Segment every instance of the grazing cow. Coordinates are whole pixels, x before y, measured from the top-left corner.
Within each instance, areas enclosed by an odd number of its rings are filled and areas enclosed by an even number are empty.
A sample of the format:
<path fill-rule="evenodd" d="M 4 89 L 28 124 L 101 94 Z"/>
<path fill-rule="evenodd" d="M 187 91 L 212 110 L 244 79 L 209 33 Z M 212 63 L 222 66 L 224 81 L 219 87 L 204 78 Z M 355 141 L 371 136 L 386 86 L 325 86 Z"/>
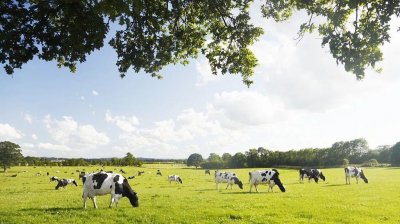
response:
<path fill-rule="evenodd" d="M 206 169 L 208 170 L 205 170 L 205 174 L 211 175 L 210 174 L 210 170 Z"/>
<path fill-rule="evenodd" d="M 114 201 L 116 207 L 118 207 L 118 200 L 123 197 L 128 197 L 130 202 L 133 207 L 138 207 L 139 205 L 137 193 L 133 191 L 128 182 L 121 174 L 115 173 L 111 173 L 100 172 L 88 174 L 83 177 L 84 188 L 82 197 L 84 202 L 84 208 L 86 208 L 86 201 L 88 197 L 92 200 L 94 207 L 97 208 L 96 200 L 96 196 L 100 195 L 111 194 L 111 198 L 109 207 L 111 208 Z"/>
<path fill-rule="evenodd" d="M 182 179 L 177 175 L 169 175 L 168 178 L 170 185 L 172 181 L 176 181 L 175 182 L 183 184 Z"/>
<path fill-rule="evenodd" d="M 73 179 L 61 179 L 57 181 L 59 182 L 58 183 L 56 187 L 54 188 L 57 190 L 61 187 L 63 187 L 65 189 L 66 186 L 70 184 L 72 184 L 76 186 L 77 186 L 77 184 L 75 180 Z"/>
<path fill-rule="evenodd" d="M 138 176 L 140 176 L 146 172 L 143 171 L 138 171 Z"/>
<path fill-rule="evenodd" d="M 231 190 L 233 184 L 237 184 L 241 190 L 242 188 L 243 190 L 243 184 L 238 178 L 234 172 L 225 172 L 215 171 L 215 179 L 216 187 L 217 191 L 219 189 L 218 185 L 220 184 L 218 183 L 227 183 L 227 185 L 226 189 L 229 187 L 227 186 L 231 186 Z"/>
<path fill-rule="evenodd" d="M 132 176 L 128 177 L 128 179 L 134 179 L 135 177 L 136 176 Z"/>
<path fill-rule="evenodd" d="M 126 174 L 126 172 L 122 169 L 120 169 L 120 172 L 124 174 Z"/>
<path fill-rule="evenodd" d="M 250 192 L 251 192 L 253 186 L 255 187 L 256 191 L 257 192 L 258 192 L 257 185 L 262 184 L 269 184 L 269 187 L 268 192 L 271 190 L 273 193 L 273 188 L 276 184 L 282 192 L 285 192 L 286 190 L 284 186 L 279 178 L 279 173 L 275 168 L 271 170 L 257 171 L 249 172 Z"/>
<path fill-rule="evenodd" d="M 356 182 L 358 185 L 358 180 L 359 178 L 363 179 L 365 183 L 368 183 L 368 180 L 365 175 L 362 169 L 358 167 L 346 167 L 345 170 L 345 174 L 346 184 L 350 184 L 350 179 L 351 177 L 355 177 L 356 178 Z"/>
<path fill-rule="evenodd" d="M 59 178 L 55 176 L 53 176 L 50 178 L 50 182 L 57 181 L 59 180 Z"/>
<path fill-rule="evenodd" d="M 160 170 L 157 170 L 156 176 L 157 175 L 158 176 L 162 176 L 162 174 Z"/>
<path fill-rule="evenodd" d="M 323 181 L 325 181 L 325 177 L 322 172 L 322 171 L 318 169 L 313 169 L 303 168 L 299 170 L 299 175 L 300 183 L 303 183 L 304 181 L 304 177 L 307 176 L 309 180 L 310 183 L 311 179 L 314 179 L 317 184 L 320 177 Z"/>

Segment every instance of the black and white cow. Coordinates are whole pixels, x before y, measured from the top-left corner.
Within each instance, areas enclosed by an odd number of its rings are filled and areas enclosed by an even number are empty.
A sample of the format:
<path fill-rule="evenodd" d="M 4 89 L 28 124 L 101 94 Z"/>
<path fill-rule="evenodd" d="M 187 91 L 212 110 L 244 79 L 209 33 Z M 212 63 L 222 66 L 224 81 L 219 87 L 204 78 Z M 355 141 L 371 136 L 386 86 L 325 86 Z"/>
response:
<path fill-rule="evenodd" d="M 138 176 L 140 176 L 146 172 L 143 171 L 138 171 Z"/>
<path fill-rule="evenodd" d="M 273 188 L 276 184 L 282 192 L 285 192 L 286 190 L 284 186 L 279 178 L 279 172 L 275 169 L 271 169 L 273 170 L 269 170 L 257 171 L 249 172 L 250 192 L 252 191 L 252 187 L 254 186 L 256 190 L 256 192 L 258 192 L 257 185 L 262 184 L 269 184 L 269 187 L 268 192 L 271 190 L 273 193 Z"/>
<path fill-rule="evenodd" d="M 346 167 L 345 170 L 345 174 L 346 184 L 350 184 L 350 179 L 351 177 L 355 177 L 356 178 L 356 182 L 358 185 L 358 180 L 359 178 L 363 179 L 365 183 L 368 183 L 368 180 L 365 175 L 362 169 L 358 167 Z"/>
<path fill-rule="evenodd" d="M 126 174 L 126 170 L 125 172 L 123 169 L 120 169 L 120 172 L 124 174 Z"/>
<path fill-rule="evenodd" d="M 210 173 L 210 170 L 206 169 L 208 170 L 205 170 L 205 174 L 208 175 L 206 174 L 210 175 L 211 171 Z"/>
<path fill-rule="evenodd" d="M 226 189 L 230 186 L 232 190 L 232 185 L 235 184 L 237 184 L 241 190 L 242 188 L 243 190 L 243 184 L 239 179 L 234 172 L 225 172 L 215 171 L 215 178 L 216 188 L 218 191 L 219 187 L 219 183 L 227 183 Z"/>
<path fill-rule="evenodd" d="M 157 170 L 156 176 L 157 175 L 158 176 L 162 176 L 162 174 L 160 170 Z"/>
<path fill-rule="evenodd" d="M 55 176 L 53 176 L 50 178 L 50 182 L 57 181 L 59 180 L 59 178 Z"/>
<path fill-rule="evenodd" d="M 182 179 L 177 175 L 169 175 L 168 178 L 170 185 L 172 181 L 173 183 L 173 181 L 179 183 L 183 184 Z"/>
<path fill-rule="evenodd" d="M 311 179 L 314 179 L 317 184 L 318 182 L 318 180 L 321 179 L 324 181 L 325 181 L 325 177 L 320 169 L 316 169 L 303 168 L 299 170 L 299 175 L 300 183 L 303 183 L 304 181 L 304 177 L 307 176 L 309 180 L 310 183 Z"/>
<path fill-rule="evenodd" d="M 83 177 L 84 188 L 82 197 L 84 202 L 84 208 L 86 208 L 86 202 L 87 198 L 91 199 L 95 208 L 97 208 L 96 200 L 96 196 L 101 195 L 111 194 L 111 198 L 109 207 L 111 208 L 114 201 L 116 207 L 118 207 L 118 200 L 123 197 L 128 197 L 130 202 L 133 207 L 138 207 L 139 205 L 138 197 L 136 192 L 132 190 L 126 178 L 121 175 L 122 174 L 114 173 L 99 172 L 95 173 L 88 174 Z"/>
<path fill-rule="evenodd" d="M 66 186 L 70 184 L 72 184 L 76 186 L 77 186 L 77 184 L 75 180 L 73 179 L 61 179 L 57 181 L 59 182 L 58 183 L 56 187 L 54 188 L 57 190 L 61 187 L 63 187 L 65 189 Z"/>

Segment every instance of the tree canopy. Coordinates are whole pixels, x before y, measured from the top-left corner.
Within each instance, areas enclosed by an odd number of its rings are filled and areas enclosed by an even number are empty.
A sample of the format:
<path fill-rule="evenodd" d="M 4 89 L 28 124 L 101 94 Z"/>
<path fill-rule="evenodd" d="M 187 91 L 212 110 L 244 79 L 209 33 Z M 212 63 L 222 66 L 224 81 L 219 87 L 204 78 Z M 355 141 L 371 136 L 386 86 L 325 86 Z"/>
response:
<path fill-rule="evenodd" d="M 6 170 L 9 166 L 14 165 L 21 161 L 24 158 L 22 154 L 21 155 L 21 150 L 20 146 L 14 143 L 7 141 L 3 141 L 5 142 L 0 142 L 0 165 L 3 166 L 4 171 L 6 171 Z"/>
<path fill-rule="evenodd" d="M 200 166 L 200 165 L 203 161 L 203 159 L 202 155 L 198 154 L 199 153 L 196 153 L 192 154 L 188 157 L 187 162 L 187 166 L 195 166 L 196 168 Z"/>
<path fill-rule="evenodd" d="M 1 0 L 0 5 L 0 62 L 7 74 L 13 74 L 15 70 L 35 57 L 47 61 L 57 60 L 59 67 L 67 67 L 74 73 L 77 63 L 83 63 L 89 54 L 102 47 L 112 24 L 117 28 L 109 43 L 116 51 L 118 58 L 116 64 L 122 78 L 131 69 L 136 72 L 143 71 L 155 77 L 162 78 L 160 72 L 166 65 L 179 63 L 187 64 L 191 58 L 196 58 L 201 52 L 208 60 L 213 74 L 240 74 L 245 84 L 250 85 L 257 59 L 249 48 L 263 33 L 262 29 L 252 24 L 249 9 L 255 0 L 211 0 L 207 1 L 187 0 L 182 1 L 170 0 L 149 0 L 145 1 L 131 0 L 50 0 L 46 1 L 30 0 Z M 261 10 L 265 18 L 272 18 L 278 21 L 287 20 L 295 10 L 304 10 L 310 17 L 300 26 L 298 34 L 300 38 L 306 33 L 317 30 L 322 38 L 322 46 L 328 45 L 333 58 L 359 79 L 364 77 L 366 68 L 371 67 L 377 69 L 376 64 L 384 59 L 381 50 L 382 45 L 390 40 L 390 22 L 392 17 L 400 15 L 400 1 L 376 1 L 340 0 L 322 1 L 286 0 L 260 0 L 262 4 Z"/>

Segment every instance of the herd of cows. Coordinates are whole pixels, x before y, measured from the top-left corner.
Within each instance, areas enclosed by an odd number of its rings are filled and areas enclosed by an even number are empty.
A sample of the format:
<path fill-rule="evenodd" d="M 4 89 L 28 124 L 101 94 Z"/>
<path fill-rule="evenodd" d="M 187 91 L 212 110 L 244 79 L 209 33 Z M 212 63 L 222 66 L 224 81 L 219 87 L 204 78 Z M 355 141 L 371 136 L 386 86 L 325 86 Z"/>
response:
<path fill-rule="evenodd" d="M 123 197 L 127 197 L 133 207 L 139 207 L 139 201 L 137 193 L 130 187 L 128 180 L 123 175 L 109 171 L 98 171 L 100 172 L 87 173 L 77 170 L 79 173 L 79 179 L 82 179 L 83 185 L 83 192 L 82 196 L 85 209 L 87 198 L 91 199 L 95 208 L 97 208 L 96 200 L 96 196 L 111 194 L 111 197 L 109 206 L 111 209 L 113 202 L 117 208 L 118 206 L 118 201 Z M 250 193 L 252 191 L 253 185 L 257 193 L 258 191 L 257 186 L 261 184 L 269 185 L 268 192 L 273 191 L 273 188 L 276 184 L 283 193 L 287 190 L 279 177 L 279 173 L 277 169 L 269 169 L 271 170 L 255 171 L 249 172 Z M 239 189 L 243 189 L 243 183 L 234 172 L 223 172 L 216 170 L 214 176 L 217 191 L 219 183 L 227 183 L 226 189 L 230 186 L 231 190 L 233 185 L 238 185 Z M 299 182 L 303 184 L 305 176 L 309 181 L 314 180 L 317 184 L 319 179 L 325 181 L 325 177 L 321 170 L 317 169 L 303 168 L 299 170 Z M 346 184 L 350 184 L 350 178 L 355 176 L 357 184 L 359 179 L 361 179 L 366 183 L 369 183 L 362 169 L 358 167 L 345 167 L 345 176 Z M 51 176 L 50 182 L 56 181 L 58 185 L 54 188 L 57 190 L 61 187 L 65 188 L 68 185 L 78 185 L 74 179 L 60 179 L 55 176 Z M 168 178 L 169 183 L 174 182 L 182 184 L 183 182 L 181 178 L 177 175 L 169 175 Z M 156 176 L 162 176 L 161 170 L 157 170 Z M 210 170 L 205 170 L 205 174 L 210 175 Z M 138 171 L 139 176 L 145 173 L 143 171 Z M 124 170 L 120 169 L 120 173 L 127 174 Z M 132 176 L 127 178 L 132 179 L 136 177 Z"/>

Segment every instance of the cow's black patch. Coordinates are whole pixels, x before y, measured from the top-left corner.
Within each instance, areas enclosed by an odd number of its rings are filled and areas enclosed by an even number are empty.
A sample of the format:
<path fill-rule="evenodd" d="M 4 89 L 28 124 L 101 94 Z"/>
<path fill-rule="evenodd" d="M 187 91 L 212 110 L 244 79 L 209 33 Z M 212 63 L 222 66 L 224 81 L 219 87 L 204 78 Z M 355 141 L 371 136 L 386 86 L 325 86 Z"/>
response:
<path fill-rule="evenodd" d="M 123 194 L 124 190 L 123 188 L 123 184 L 115 183 L 115 193 L 118 194 Z"/>
<path fill-rule="evenodd" d="M 113 178 L 114 182 L 118 182 L 120 177 L 121 176 L 117 175 Z"/>
<path fill-rule="evenodd" d="M 261 176 L 265 176 L 264 177 L 268 174 L 266 172 L 264 173 L 265 172 L 261 173 Z"/>
<path fill-rule="evenodd" d="M 94 184 L 95 180 L 97 184 L 92 186 L 95 188 L 93 189 L 100 189 L 104 181 L 108 176 L 106 173 L 95 173 L 97 174 L 93 174 L 92 179 Z"/>
<path fill-rule="evenodd" d="M 354 168 L 355 177 L 356 176 L 357 176 L 359 172 L 357 168 Z"/>
<path fill-rule="evenodd" d="M 57 191 L 60 187 L 64 187 L 67 186 L 68 182 L 66 179 L 60 179 L 62 180 L 58 180 L 58 183 L 56 187 L 55 188 Z"/>

